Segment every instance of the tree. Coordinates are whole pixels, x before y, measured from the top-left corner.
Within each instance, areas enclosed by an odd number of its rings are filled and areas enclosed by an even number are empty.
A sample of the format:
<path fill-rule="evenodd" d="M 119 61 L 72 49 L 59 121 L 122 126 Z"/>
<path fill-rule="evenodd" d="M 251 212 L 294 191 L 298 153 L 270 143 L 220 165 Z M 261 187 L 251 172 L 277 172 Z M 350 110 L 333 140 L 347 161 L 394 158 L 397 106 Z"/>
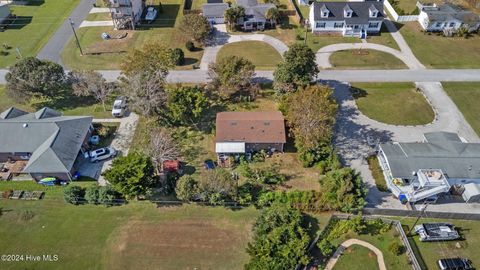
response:
<path fill-rule="evenodd" d="M 226 170 L 221 168 L 216 169 L 203 171 L 200 176 L 199 183 L 199 189 L 203 196 L 203 200 L 207 201 L 214 205 L 223 203 L 223 201 L 227 199 L 231 199 L 235 197 L 237 193 L 237 185 L 236 180 L 232 179 L 232 176 L 230 172 Z"/>
<path fill-rule="evenodd" d="M 157 168 L 161 168 L 163 161 L 168 160 L 173 160 L 178 158 L 180 154 L 180 151 L 177 146 L 173 138 L 171 133 L 166 129 L 156 128 L 151 133 L 150 142 L 150 146 L 148 152 L 150 156 L 155 164 Z"/>
<path fill-rule="evenodd" d="M 145 71 L 133 73 L 126 77 L 122 78 L 123 84 L 123 89 L 126 95 L 129 96 L 130 105 L 134 111 L 144 116 L 149 117 L 155 116 L 160 114 L 164 108 L 167 100 L 167 95 L 164 88 L 166 77 L 162 71 L 154 72 Z"/>
<path fill-rule="evenodd" d="M 215 63 L 210 63 L 208 73 L 211 80 L 210 86 L 218 90 L 223 97 L 230 97 L 236 94 L 241 94 L 252 95 L 252 90 L 256 89 L 253 83 L 253 78 L 255 74 L 255 67 L 248 59 L 233 55 L 222 58 Z"/>
<path fill-rule="evenodd" d="M 155 184 L 154 167 L 151 160 L 148 156 L 135 152 L 130 152 L 127 156 L 119 157 L 113 160 L 112 166 L 103 173 L 104 178 L 113 186 L 113 188 L 125 196 L 130 198 L 145 195 L 148 190 Z"/>
<path fill-rule="evenodd" d="M 284 61 L 278 65 L 277 69 L 274 72 L 274 86 L 277 91 L 282 92 L 295 91 L 300 86 L 307 86 L 319 72 L 315 59 L 315 53 L 306 45 L 302 43 L 295 43 L 289 47 L 288 51 L 284 53 Z"/>
<path fill-rule="evenodd" d="M 230 30 L 234 30 L 237 23 L 239 19 L 245 16 L 245 11 L 244 7 L 240 6 L 235 6 L 225 10 L 224 16 L 229 26 Z"/>
<path fill-rule="evenodd" d="M 173 50 L 169 48 L 165 45 L 161 43 L 157 42 L 149 42 L 144 44 L 140 50 L 134 49 L 129 53 L 125 57 L 121 64 L 121 69 L 123 74 L 128 77 L 135 74 L 140 73 L 158 73 L 162 75 L 162 77 L 166 77 L 169 69 L 173 68 L 175 64 L 173 57 Z"/>
<path fill-rule="evenodd" d="M 345 212 L 350 212 L 361 209 L 365 204 L 366 189 L 365 189 L 360 175 L 355 171 L 350 168 L 344 168 L 328 172 L 320 181 L 321 198 L 318 203 L 324 207 L 324 210 L 339 210 Z"/>
<path fill-rule="evenodd" d="M 310 258 L 307 251 L 310 239 L 306 230 L 302 225 L 304 223 L 302 215 L 300 211 L 283 204 L 275 204 L 270 207 L 263 209 L 260 215 L 255 222 L 254 229 L 253 241 L 248 244 L 247 251 L 250 256 L 250 260 L 245 266 L 245 270 L 281 270 L 294 269 L 298 263 L 307 264 Z"/>
<path fill-rule="evenodd" d="M 105 103 L 109 95 L 114 91 L 115 87 L 115 83 L 110 83 L 105 80 L 101 74 L 95 71 L 71 71 L 68 77 L 73 89 L 73 93 L 78 96 L 90 96 L 94 98 L 98 101 L 102 103 L 104 111 L 106 111 Z"/>
<path fill-rule="evenodd" d="M 66 76 L 63 67 L 56 63 L 50 61 L 42 60 L 32 57 L 28 57 L 19 61 L 11 67 L 5 77 L 7 83 L 6 88 L 8 95 L 20 102 L 23 101 L 28 101 L 31 97 L 36 96 L 50 98 L 61 96 L 65 90 L 68 90 Z"/>
<path fill-rule="evenodd" d="M 84 198 L 85 194 L 85 190 L 82 187 L 74 185 L 68 185 L 64 190 L 64 198 L 67 203 L 78 204 L 82 202 Z"/>
<path fill-rule="evenodd" d="M 287 120 L 294 136 L 296 145 L 306 149 L 314 148 L 320 143 L 326 141 L 330 141 L 333 132 L 333 128 L 335 121 L 335 117 L 338 107 L 333 97 L 333 93 L 332 89 L 326 86 L 316 85 L 312 85 L 298 91 L 290 94 L 287 98 L 285 106 Z"/>
<path fill-rule="evenodd" d="M 269 9 L 268 9 L 265 15 L 266 19 L 274 21 L 275 23 L 279 20 L 280 16 L 280 12 L 279 12 L 278 8 L 271 8 Z"/>
<path fill-rule="evenodd" d="M 175 191 L 177 198 L 183 201 L 191 201 L 196 194 L 198 194 L 198 184 L 196 180 L 190 175 L 185 175 L 181 177 L 180 177 L 177 182 L 176 184 Z"/>
<path fill-rule="evenodd" d="M 199 43 L 204 43 L 210 34 L 212 29 L 210 24 L 207 19 L 203 16 L 198 14 L 186 14 L 182 19 L 179 26 L 179 30 L 185 35 L 189 38 Z"/>
<path fill-rule="evenodd" d="M 167 107 L 167 119 L 170 124 L 177 125 L 190 125 L 198 122 L 206 111 L 207 111 L 210 105 L 209 100 L 202 90 L 197 86 L 191 87 L 187 86 L 173 88 L 168 90 Z"/>

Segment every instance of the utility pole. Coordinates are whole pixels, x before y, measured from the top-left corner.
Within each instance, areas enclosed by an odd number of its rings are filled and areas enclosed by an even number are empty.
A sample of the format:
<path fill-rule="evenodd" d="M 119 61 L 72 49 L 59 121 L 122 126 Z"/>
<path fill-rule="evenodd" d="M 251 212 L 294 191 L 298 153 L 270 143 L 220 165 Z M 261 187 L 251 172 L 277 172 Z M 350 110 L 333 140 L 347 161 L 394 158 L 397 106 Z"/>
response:
<path fill-rule="evenodd" d="M 422 216 L 426 210 L 429 203 L 427 202 L 426 201 L 422 207 L 420 215 L 417 216 L 417 218 L 414 223 L 411 227 L 407 234 L 407 236 L 411 234 L 412 231 L 416 225 L 419 220 Z"/>
<path fill-rule="evenodd" d="M 74 27 L 74 23 L 70 17 L 69 20 L 69 21 L 76 40 L 77 47 L 79 48 L 80 52 L 80 54 L 83 56 L 84 55 L 82 49 L 77 35 Z"/>

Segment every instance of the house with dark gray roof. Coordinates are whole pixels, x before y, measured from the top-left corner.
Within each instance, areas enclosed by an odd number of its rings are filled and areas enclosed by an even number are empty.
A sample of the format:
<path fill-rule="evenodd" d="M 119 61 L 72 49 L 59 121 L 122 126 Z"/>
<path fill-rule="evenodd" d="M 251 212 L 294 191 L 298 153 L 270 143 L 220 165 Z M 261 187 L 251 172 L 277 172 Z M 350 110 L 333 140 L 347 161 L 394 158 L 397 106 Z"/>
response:
<path fill-rule="evenodd" d="M 237 5 L 243 7 L 245 10 L 245 16 L 239 20 L 238 24 L 241 25 L 242 29 L 246 31 L 255 30 L 264 30 L 267 25 L 275 25 L 275 21 L 266 18 L 267 11 L 272 8 L 276 8 L 276 6 L 271 3 L 259 4 L 257 0 L 237 0 Z"/>
<path fill-rule="evenodd" d="M 383 1 L 370 1 L 357 2 L 315 2 L 310 5 L 309 20 L 310 27 L 313 33 L 322 34 L 339 34 L 343 36 L 353 36 L 362 38 L 366 38 L 367 34 L 372 33 L 379 33 L 385 16 L 383 8 Z"/>
<path fill-rule="evenodd" d="M 228 4 L 221 1 L 208 0 L 208 2 L 202 6 L 202 15 L 207 18 L 207 19 L 210 23 L 219 24 L 223 24 L 225 21 L 224 17 L 225 11 L 229 8 Z"/>
<path fill-rule="evenodd" d="M 448 192 L 451 186 L 458 185 L 462 186 L 469 183 L 480 184 L 480 143 L 472 143 L 464 142 L 456 133 L 442 132 L 424 133 L 424 140 L 420 142 L 402 143 L 398 142 L 381 144 L 377 156 L 389 189 L 398 197 L 406 196 L 409 201 L 416 201 L 430 197 L 441 193 Z"/>
<path fill-rule="evenodd" d="M 446 29 L 458 30 L 462 26 L 467 26 L 470 31 L 477 31 L 480 27 L 480 16 L 470 11 L 464 10 L 458 7 L 448 4 L 437 5 L 435 4 L 422 4 L 417 1 L 417 6 L 421 12 L 418 17 L 418 21 L 422 28 L 427 31 L 442 31 Z"/>
<path fill-rule="evenodd" d="M 29 175 L 37 181 L 47 177 L 55 177 L 60 180 L 70 181 L 76 169 L 77 161 L 88 147 L 88 140 L 93 130 L 92 123 L 93 118 L 86 116 L 63 116 L 58 112 L 49 108 L 44 108 L 32 114 L 12 107 L 0 114 L 0 177 L 7 179 L 17 175 Z"/>

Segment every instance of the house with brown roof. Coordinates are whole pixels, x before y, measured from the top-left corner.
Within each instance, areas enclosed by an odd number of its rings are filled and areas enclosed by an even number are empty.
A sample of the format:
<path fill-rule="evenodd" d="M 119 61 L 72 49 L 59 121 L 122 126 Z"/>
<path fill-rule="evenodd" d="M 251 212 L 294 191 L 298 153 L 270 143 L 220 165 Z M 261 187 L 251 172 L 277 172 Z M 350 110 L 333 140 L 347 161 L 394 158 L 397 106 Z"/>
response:
<path fill-rule="evenodd" d="M 216 141 L 215 150 L 218 155 L 229 155 L 242 154 L 264 150 L 273 152 L 278 151 L 283 152 L 284 146 L 286 142 L 285 120 L 281 112 L 277 111 L 272 111 L 268 112 L 221 112 L 217 114 L 216 121 Z"/>

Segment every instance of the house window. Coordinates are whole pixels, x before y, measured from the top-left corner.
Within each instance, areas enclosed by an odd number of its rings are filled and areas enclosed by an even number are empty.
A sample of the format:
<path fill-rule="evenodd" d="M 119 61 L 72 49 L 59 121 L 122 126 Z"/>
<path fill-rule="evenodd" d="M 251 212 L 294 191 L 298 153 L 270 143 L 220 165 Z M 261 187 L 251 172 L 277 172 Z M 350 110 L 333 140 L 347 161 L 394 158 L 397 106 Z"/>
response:
<path fill-rule="evenodd" d="M 441 22 L 437 22 L 435 26 L 436 27 L 441 27 L 442 25 L 442 23 Z"/>
<path fill-rule="evenodd" d="M 378 11 L 371 11 L 370 13 L 370 17 L 375 18 L 373 17 L 377 17 L 378 13 Z"/>
<path fill-rule="evenodd" d="M 323 12 L 322 18 L 323 17 L 328 17 L 328 11 L 327 11 Z"/>
<path fill-rule="evenodd" d="M 317 22 L 316 24 L 316 28 L 325 28 L 326 24 L 327 23 L 321 22 Z"/>
<path fill-rule="evenodd" d="M 455 22 L 451 22 L 449 25 L 449 27 L 454 27 L 455 26 Z"/>
<path fill-rule="evenodd" d="M 334 28 L 343 28 L 344 24 L 343 22 L 341 23 L 336 23 L 334 24 Z"/>
<path fill-rule="evenodd" d="M 352 16 L 352 12 L 351 11 L 347 11 L 349 12 L 346 12 L 346 17 L 350 18 Z"/>
<path fill-rule="evenodd" d="M 373 22 L 368 24 L 370 25 L 367 27 L 372 28 L 378 28 L 379 24 L 378 22 Z"/>

